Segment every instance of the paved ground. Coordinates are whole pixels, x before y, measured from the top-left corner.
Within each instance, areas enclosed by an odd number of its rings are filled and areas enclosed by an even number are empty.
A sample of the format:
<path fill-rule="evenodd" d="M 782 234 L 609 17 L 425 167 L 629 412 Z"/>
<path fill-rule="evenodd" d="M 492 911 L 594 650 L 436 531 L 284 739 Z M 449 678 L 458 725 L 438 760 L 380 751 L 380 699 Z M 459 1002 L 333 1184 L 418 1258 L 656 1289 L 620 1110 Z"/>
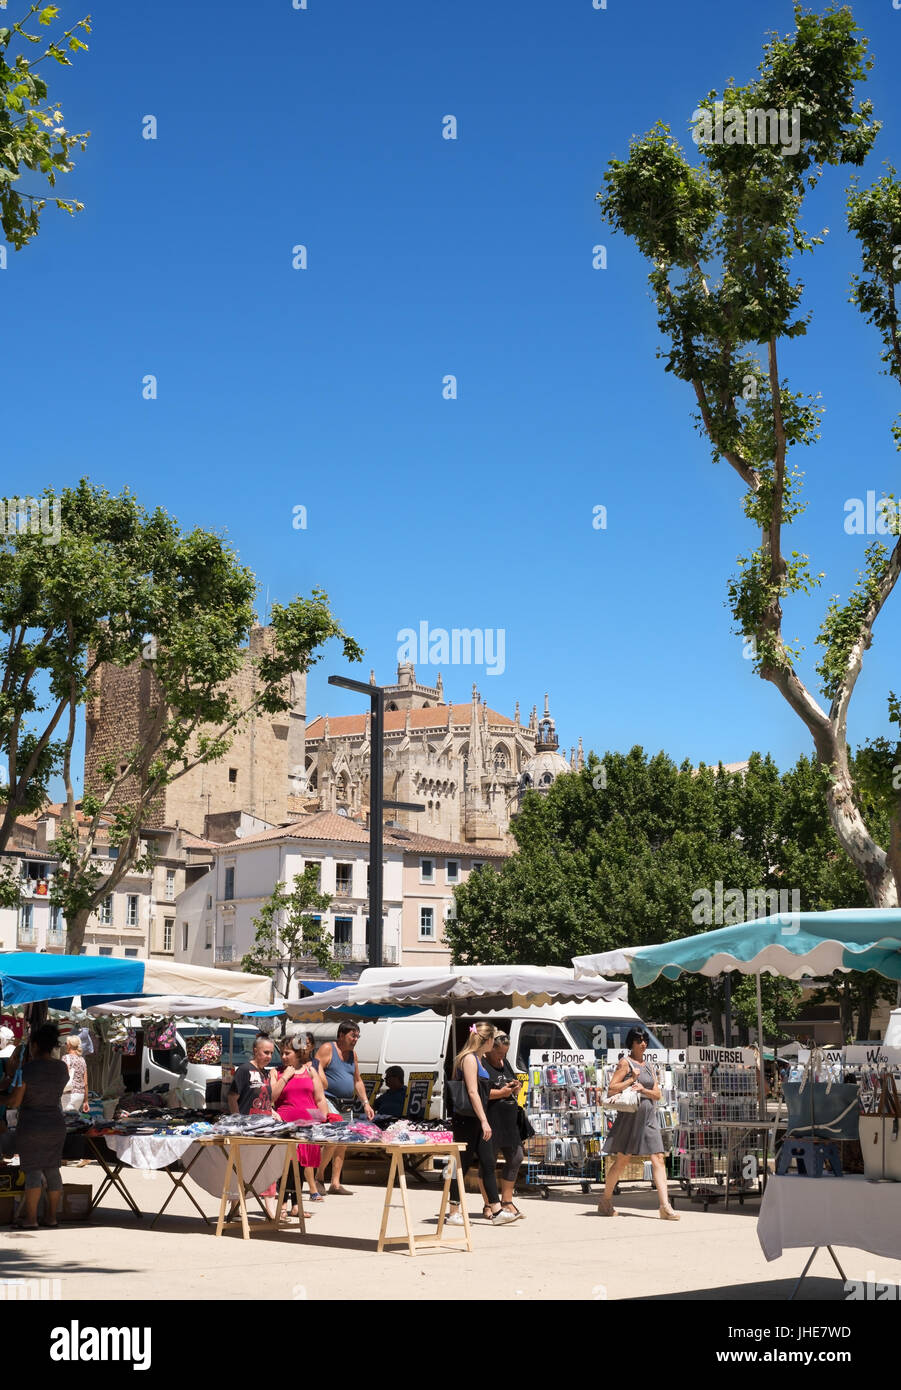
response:
<path fill-rule="evenodd" d="M 58 1279 L 62 1299 L 116 1300 L 124 1296 L 154 1299 L 424 1299 L 584 1299 L 655 1298 L 753 1300 L 786 1298 L 807 1257 L 798 1250 L 767 1266 L 756 1239 L 756 1202 L 724 1212 L 720 1205 L 704 1210 L 676 1199 L 683 1218 L 678 1224 L 659 1221 L 655 1197 L 645 1185 L 625 1189 L 617 1200 L 620 1215 L 612 1220 L 596 1217 L 595 1202 L 574 1188 L 556 1189 L 548 1201 L 528 1194 L 517 1200 L 527 1219 L 497 1230 L 476 1218 L 472 1254 L 425 1252 L 412 1259 L 399 1248 L 379 1256 L 375 1250 L 385 1189 L 355 1182 L 352 1198 L 330 1197 L 317 1206 L 306 1236 L 260 1232 L 246 1243 L 235 1226 L 220 1240 L 201 1225 L 186 1197 L 178 1194 L 157 1227 L 133 1217 L 117 1195 L 98 1209 L 89 1224 L 67 1224 L 54 1231 L 23 1232 L 0 1226 L 0 1278 Z M 848 1277 L 901 1281 L 901 1263 L 855 1251 L 838 1251 Z M 140 1208 L 152 1216 L 171 1189 L 164 1174 L 128 1172 L 126 1180 Z M 820 1251 L 802 1297 L 840 1301 L 846 1296 L 826 1254 Z M 412 1210 L 422 1233 L 434 1228 L 438 1202 L 431 1191 L 411 1187 Z M 99 1183 L 99 1168 L 64 1169 L 65 1181 Z M 214 1198 L 193 1188 L 204 1210 L 212 1216 L 219 1208 Z M 389 1234 L 402 1232 L 401 1212 L 397 1199 Z M 478 1198 L 470 1197 L 470 1214 L 479 1212 Z"/>

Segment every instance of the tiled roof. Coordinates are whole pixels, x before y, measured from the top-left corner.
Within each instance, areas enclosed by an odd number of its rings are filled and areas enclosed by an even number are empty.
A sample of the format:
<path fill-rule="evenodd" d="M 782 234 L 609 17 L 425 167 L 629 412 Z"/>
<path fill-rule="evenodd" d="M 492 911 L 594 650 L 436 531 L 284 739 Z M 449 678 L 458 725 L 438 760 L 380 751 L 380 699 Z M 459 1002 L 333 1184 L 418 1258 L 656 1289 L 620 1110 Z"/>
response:
<path fill-rule="evenodd" d="M 458 857 L 466 856 L 481 860 L 491 858 L 503 859 L 509 856 L 509 851 L 502 849 L 486 849 L 477 847 L 471 844 L 448 841 L 406 830 L 385 830 L 386 844 L 390 836 L 392 842 L 415 853 L 451 855 Z"/>
<path fill-rule="evenodd" d="M 448 704 L 441 704 L 430 707 L 410 710 L 410 728 L 418 730 L 431 728 L 440 729 L 447 728 Z M 362 736 L 365 732 L 369 714 L 343 716 L 329 716 L 329 734 L 334 737 Z M 386 710 L 384 717 L 385 732 L 398 732 L 404 730 L 408 711 L 402 710 Z M 473 704 L 453 704 L 452 711 L 452 727 L 470 726 Z M 307 725 L 306 736 L 308 741 L 324 737 L 325 730 L 324 717 L 319 715 Z M 514 727 L 514 722 L 505 715 L 488 708 L 487 712 L 489 725 L 500 725 Z M 483 706 L 478 705 L 478 717 L 481 723 Z"/>
<path fill-rule="evenodd" d="M 220 843 L 207 840 L 188 831 L 182 831 L 182 844 L 186 849 L 207 850 L 212 851 L 221 848 Z"/>
<path fill-rule="evenodd" d="M 287 840 L 317 840 L 364 844 L 369 845 L 369 830 L 357 821 L 326 811 L 301 816 L 296 821 L 265 832 L 213 846 L 215 850 L 232 852 L 242 846 L 281 842 Z M 472 845 L 438 839 L 414 832 L 400 831 L 386 827 L 384 831 L 384 848 L 407 850 L 414 853 L 444 854 L 482 859 L 507 857 L 507 851 L 499 849 L 482 849 Z"/>

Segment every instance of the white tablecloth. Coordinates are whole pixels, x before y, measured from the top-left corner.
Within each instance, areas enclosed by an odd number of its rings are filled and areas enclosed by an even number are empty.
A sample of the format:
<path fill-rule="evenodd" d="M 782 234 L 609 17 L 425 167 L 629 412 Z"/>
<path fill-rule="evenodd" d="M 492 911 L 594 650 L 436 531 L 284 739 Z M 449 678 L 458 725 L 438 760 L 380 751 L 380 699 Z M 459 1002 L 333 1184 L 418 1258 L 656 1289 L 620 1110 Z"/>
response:
<path fill-rule="evenodd" d="M 194 1139 L 168 1135 L 105 1135 L 105 1142 L 116 1154 L 122 1163 L 131 1168 L 148 1170 L 161 1169 L 178 1160 L 190 1168 L 188 1178 L 216 1197 L 221 1196 L 228 1154 L 223 1146 L 211 1144 L 198 1145 Z M 284 1159 L 284 1146 L 279 1144 L 266 1161 L 253 1184 L 259 1194 L 281 1178 Z M 241 1160 L 245 1183 L 251 1179 L 266 1150 L 257 1144 L 242 1147 Z M 237 1184 L 231 1181 L 229 1198 L 237 1199 Z"/>
<path fill-rule="evenodd" d="M 864 1176 L 822 1177 L 818 1179 L 793 1175 L 769 1177 L 758 1218 L 757 1233 L 765 1258 L 770 1261 L 780 1257 L 785 1249 L 832 1245 L 859 1249 L 889 1258 L 901 1259 L 901 1184 L 869 1184 Z"/>

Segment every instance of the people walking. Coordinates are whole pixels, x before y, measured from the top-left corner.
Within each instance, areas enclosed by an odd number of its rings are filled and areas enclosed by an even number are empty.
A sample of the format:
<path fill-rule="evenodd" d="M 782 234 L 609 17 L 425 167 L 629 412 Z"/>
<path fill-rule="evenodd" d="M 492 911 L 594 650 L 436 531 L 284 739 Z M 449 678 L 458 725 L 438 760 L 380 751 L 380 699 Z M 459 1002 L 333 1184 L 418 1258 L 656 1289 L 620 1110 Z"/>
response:
<path fill-rule="evenodd" d="M 617 1182 L 630 1159 L 650 1157 L 654 1180 L 660 1203 L 659 1216 L 666 1220 L 680 1220 L 670 1203 L 663 1145 L 656 1106 L 661 1097 L 659 1081 L 652 1067 L 643 1059 L 650 1040 L 648 1032 L 642 1028 L 630 1028 L 626 1038 L 629 1055 L 621 1058 L 608 1086 L 608 1094 L 617 1095 L 633 1085 L 639 1096 L 638 1109 L 619 1112 L 603 1149 L 605 1156 L 613 1156 L 613 1161 L 608 1163 L 604 1192 L 598 1204 L 598 1215 L 609 1217 L 617 1215 L 612 1200 Z"/>
<path fill-rule="evenodd" d="M 459 1108 L 455 1105 L 452 1126 L 454 1141 L 466 1145 L 462 1157 L 460 1179 L 461 1185 L 472 1164 L 477 1163 L 484 1188 L 485 1202 L 482 1213 L 497 1227 L 517 1220 L 516 1213 L 501 1207 L 496 1176 L 496 1159 L 486 1109 L 490 1087 L 490 1076 L 483 1062 L 484 1055 L 493 1045 L 496 1030 L 488 1023 L 479 1023 L 471 1027 L 466 1043 L 454 1059 L 453 1081 L 462 1082 L 463 1104 Z M 463 1219 L 458 1203 L 451 1203 L 447 1224 L 462 1225 Z"/>

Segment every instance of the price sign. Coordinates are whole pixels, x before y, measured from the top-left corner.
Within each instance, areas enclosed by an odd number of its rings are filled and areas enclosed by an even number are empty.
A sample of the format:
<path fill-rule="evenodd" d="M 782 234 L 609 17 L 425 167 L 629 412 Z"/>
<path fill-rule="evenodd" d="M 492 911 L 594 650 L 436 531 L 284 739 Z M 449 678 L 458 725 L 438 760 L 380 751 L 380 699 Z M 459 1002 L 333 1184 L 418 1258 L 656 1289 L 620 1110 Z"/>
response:
<path fill-rule="evenodd" d="M 437 1072 L 410 1072 L 405 1103 L 403 1113 L 404 1117 L 414 1120 L 424 1119 L 428 1115 L 433 1089 L 438 1077 Z"/>

